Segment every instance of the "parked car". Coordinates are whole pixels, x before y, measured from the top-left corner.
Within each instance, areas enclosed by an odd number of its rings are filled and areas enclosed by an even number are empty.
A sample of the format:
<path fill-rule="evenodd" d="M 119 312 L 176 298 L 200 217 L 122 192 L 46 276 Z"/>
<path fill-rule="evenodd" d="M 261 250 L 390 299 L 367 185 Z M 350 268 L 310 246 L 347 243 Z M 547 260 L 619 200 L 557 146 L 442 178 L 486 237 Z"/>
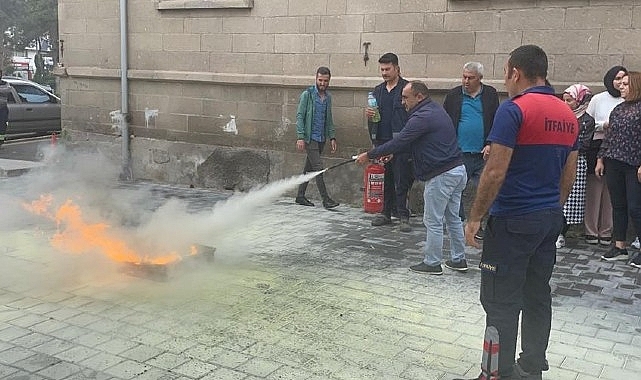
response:
<path fill-rule="evenodd" d="M 61 131 L 61 105 L 60 98 L 51 92 L 45 87 L 37 83 L 19 78 L 15 77 L 6 76 L 1 79 L 11 85 L 12 89 L 7 100 L 9 111 L 9 115 L 8 128 L 6 133 L 9 138 L 13 136 L 36 134 L 46 134 Z"/>

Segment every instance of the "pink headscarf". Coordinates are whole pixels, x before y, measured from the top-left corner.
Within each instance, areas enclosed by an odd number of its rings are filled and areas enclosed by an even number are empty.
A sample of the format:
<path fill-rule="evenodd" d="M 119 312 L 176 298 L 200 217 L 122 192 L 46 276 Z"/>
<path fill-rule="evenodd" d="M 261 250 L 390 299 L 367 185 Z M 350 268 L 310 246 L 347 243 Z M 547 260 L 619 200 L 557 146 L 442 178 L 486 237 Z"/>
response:
<path fill-rule="evenodd" d="M 573 110 L 577 118 L 581 117 L 584 114 L 592 95 L 591 90 L 587 86 L 580 84 L 574 84 L 566 89 L 564 92 L 565 93 L 569 94 L 572 98 L 576 100 L 577 104 L 577 108 Z"/>

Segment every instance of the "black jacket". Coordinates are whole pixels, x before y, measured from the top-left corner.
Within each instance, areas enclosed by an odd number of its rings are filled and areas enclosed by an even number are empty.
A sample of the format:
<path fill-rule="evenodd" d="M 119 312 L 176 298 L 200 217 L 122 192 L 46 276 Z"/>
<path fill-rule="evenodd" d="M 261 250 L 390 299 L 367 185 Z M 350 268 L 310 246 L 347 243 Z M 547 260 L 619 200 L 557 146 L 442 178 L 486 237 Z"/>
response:
<path fill-rule="evenodd" d="M 488 145 L 487 138 L 492 127 L 495 114 L 499 104 L 498 94 L 495 88 L 489 85 L 483 84 L 483 89 L 481 95 L 481 100 L 483 109 L 484 129 L 484 144 Z M 458 134 L 458 124 L 460 120 L 463 96 L 463 90 L 461 84 L 448 92 L 445 98 L 443 106 L 452 120 L 455 129 Z"/>
<path fill-rule="evenodd" d="M 397 91 L 393 101 L 394 103 L 391 122 L 393 136 L 396 136 L 403 128 L 407 120 L 408 114 L 403 105 L 401 96 L 402 90 L 406 85 L 409 82 L 400 76 L 397 85 Z M 368 120 L 368 127 L 370 134 L 371 141 L 376 145 L 389 140 L 389 138 L 381 139 L 377 136 L 377 132 L 378 124 Z M 383 82 L 374 88 L 373 92 L 378 104 L 380 104 L 381 92 L 386 89 L 386 82 Z"/>

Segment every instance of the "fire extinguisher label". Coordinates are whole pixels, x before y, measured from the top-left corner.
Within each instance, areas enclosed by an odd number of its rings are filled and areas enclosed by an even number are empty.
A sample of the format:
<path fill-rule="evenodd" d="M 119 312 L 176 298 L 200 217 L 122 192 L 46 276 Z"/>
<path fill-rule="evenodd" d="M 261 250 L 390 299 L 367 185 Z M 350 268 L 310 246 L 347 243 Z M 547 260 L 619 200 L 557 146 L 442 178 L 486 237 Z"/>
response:
<path fill-rule="evenodd" d="M 384 174 L 370 173 L 367 181 L 368 185 L 367 198 L 371 201 L 377 202 L 382 202 L 383 197 L 384 183 Z"/>

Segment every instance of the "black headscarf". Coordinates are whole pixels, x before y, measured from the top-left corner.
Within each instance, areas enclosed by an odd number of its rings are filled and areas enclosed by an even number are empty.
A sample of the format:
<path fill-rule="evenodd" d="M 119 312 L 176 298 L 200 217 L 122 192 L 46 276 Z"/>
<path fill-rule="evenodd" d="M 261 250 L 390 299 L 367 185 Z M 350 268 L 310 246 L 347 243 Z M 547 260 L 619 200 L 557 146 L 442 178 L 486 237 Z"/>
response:
<path fill-rule="evenodd" d="M 621 95 L 620 91 L 614 87 L 613 82 L 618 72 L 622 71 L 626 73 L 628 72 L 626 68 L 622 66 L 615 66 L 608 70 L 604 77 L 604 84 L 609 94 L 616 98 L 620 97 Z"/>

